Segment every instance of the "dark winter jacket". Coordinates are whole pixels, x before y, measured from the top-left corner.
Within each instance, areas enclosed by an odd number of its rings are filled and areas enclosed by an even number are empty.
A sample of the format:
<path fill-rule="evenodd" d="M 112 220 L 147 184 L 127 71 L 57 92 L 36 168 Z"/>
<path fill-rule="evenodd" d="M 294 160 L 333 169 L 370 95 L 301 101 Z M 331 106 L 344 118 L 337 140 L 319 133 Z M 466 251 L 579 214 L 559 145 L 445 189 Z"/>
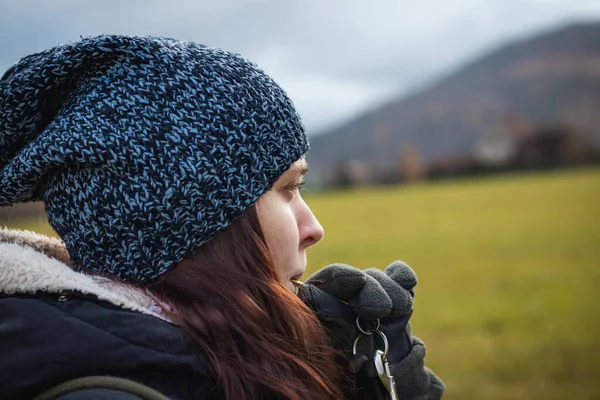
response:
<path fill-rule="evenodd" d="M 150 311 L 152 302 L 148 296 L 111 282 L 77 273 L 70 269 L 64 248 L 59 241 L 30 233 L 0 230 L 0 399 L 13 400 L 30 399 L 49 388 L 75 378 L 93 375 L 108 375 L 130 379 L 155 389 L 171 399 L 207 399 L 220 398 L 215 382 L 202 359 L 191 351 L 180 330 L 161 316 Z M 124 393 L 102 390 L 88 390 L 64 396 L 64 400 L 103 399 L 130 400 L 139 398 Z"/>

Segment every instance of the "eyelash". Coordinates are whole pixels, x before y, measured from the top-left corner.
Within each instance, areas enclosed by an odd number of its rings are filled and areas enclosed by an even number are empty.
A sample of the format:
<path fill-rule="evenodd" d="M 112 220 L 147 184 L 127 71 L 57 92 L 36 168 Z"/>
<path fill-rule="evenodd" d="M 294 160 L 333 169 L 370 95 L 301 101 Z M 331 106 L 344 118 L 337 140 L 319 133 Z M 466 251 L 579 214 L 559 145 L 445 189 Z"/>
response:
<path fill-rule="evenodd" d="M 284 187 L 286 188 L 285 189 L 290 191 L 291 192 L 299 191 L 305 187 L 306 183 L 305 181 L 301 181 L 299 182 L 293 182 Z"/>

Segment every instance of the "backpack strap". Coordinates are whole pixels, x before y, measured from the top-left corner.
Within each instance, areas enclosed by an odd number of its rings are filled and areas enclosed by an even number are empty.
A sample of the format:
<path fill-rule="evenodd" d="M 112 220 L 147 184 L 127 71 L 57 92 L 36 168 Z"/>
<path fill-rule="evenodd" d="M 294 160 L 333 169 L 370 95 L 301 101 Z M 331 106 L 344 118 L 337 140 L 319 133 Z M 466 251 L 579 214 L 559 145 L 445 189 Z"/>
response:
<path fill-rule="evenodd" d="M 147 386 L 127 379 L 108 376 L 90 376 L 70 380 L 62 383 L 51 388 L 36 396 L 33 400 L 55 400 L 67 394 L 82 390 L 93 389 L 107 389 L 119 391 L 134 395 L 144 400 L 169 400 L 168 398 L 157 391 Z"/>

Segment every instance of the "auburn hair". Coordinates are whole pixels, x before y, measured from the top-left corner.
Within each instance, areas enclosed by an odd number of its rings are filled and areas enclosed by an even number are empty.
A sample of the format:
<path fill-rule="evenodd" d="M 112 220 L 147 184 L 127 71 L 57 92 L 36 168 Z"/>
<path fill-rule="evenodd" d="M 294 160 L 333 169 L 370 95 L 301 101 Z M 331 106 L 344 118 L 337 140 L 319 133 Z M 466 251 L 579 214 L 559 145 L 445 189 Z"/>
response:
<path fill-rule="evenodd" d="M 335 361 L 336 353 L 330 344 L 324 329 L 312 311 L 280 282 L 270 256 L 256 210 L 252 205 L 243 215 L 205 244 L 197 249 L 193 255 L 183 260 L 148 288 L 157 299 L 168 304 L 172 312 L 172 317 L 211 368 L 226 399 L 257 399 L 272 398 L 296 400 L 314 399 L 325 400 L 341 400 L 344 378 Z"/>

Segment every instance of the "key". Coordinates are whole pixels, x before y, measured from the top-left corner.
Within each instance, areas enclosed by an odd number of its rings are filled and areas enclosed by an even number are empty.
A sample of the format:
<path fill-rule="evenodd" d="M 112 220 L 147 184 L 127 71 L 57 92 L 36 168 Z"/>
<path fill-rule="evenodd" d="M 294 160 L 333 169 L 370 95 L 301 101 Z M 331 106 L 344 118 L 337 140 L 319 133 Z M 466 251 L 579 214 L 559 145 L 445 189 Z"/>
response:
<path fill-rule="evenodd" d="M 389 368 L 389 364 L 384 356 L 384 352 L 378 349 L 375 354 L 374 359 L 375 365 L 380 379 L 386 389 L 390 395 L 390 400 L 399 400 L 396 391 L 395 381 L 393 376 L 392 376 Z"/>

